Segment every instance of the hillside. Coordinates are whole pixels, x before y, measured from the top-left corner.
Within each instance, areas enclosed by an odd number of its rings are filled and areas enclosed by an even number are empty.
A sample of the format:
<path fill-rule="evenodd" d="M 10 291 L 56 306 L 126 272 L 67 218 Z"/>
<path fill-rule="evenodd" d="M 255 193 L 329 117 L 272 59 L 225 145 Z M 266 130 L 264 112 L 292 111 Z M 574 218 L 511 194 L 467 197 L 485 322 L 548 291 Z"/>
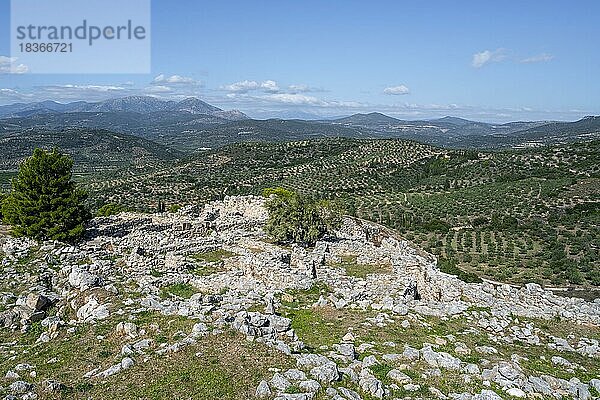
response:
<path fill-rule="evenodd" d="M 151 167 L 156 167 L 175 160 L 182 156 L 180 152 L 159 144 L 134 136 L 97 129 L 80 129 L 70 128 L 57 130 L 30 129 L 17 132 L 0 134 L 0 170 L 15 170 L 21 160 L 30 155 L 36 147 L 50 149 L 56 147 L 72 156 L 75 161 L 76 173 L 100 173 L 125 168 L 133 174 Z"/>
<path fill-rule="evenodd" d="M 329 198 L 340 202 L 349 213 L 399 229 L 410 240 L 439 256 L 450 271 L 456 265 L 461 269 L 494 280 L 517 283 L 533 281 L 550 285 L 600 285 L 600 219 L 598 199 L 600 195 L 600 141 L 517 151 L 480 152 L 443 149 L 404 140 L 369 140 L 325 139 L 292 143 L 270 144 L 249 143 L 232 145 L 208 152 L 164 170 L 136 176 L 123 175 L 114 179 L 91 183 L 90 187 L 99 202 L 116 201 L 137 208 L 153 209 L 158 197 L 170 203 L 188 204 L 221 198 L 225 194 L 258 194 L 265 187 L 282 186 L 321 198 Z"/>

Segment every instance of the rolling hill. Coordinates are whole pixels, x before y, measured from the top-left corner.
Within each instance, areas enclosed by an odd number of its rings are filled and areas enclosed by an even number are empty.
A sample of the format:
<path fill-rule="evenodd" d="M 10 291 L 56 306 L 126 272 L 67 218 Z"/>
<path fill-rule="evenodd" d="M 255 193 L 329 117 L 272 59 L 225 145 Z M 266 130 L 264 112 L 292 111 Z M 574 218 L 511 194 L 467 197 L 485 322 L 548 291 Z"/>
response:
<path fill-rule="evenodd" d="M 70 128 L 59 130 L 45 130 L 36 128 L 0 135 L 0 170 L 10 171 L 16 169 L 20 161 L 31 154 L 36 147 L 50 149 L 56 147 L 72 156 L 75 162 L 76 171 L 80 173 L 99 173 L 124 168 L 128 169 L 132 174 L 154 168 L 179 159 L 183 155 L 178 151 L 139 137 L 98 129 L 84 129 Z"/>

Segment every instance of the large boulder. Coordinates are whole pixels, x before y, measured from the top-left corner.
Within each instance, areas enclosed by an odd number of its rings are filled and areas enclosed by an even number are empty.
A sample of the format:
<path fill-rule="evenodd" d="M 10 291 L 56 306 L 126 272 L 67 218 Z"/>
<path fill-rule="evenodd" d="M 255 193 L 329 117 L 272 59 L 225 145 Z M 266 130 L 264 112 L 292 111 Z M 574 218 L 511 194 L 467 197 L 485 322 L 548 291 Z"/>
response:
<path fill-rule="evenodd" d="M 83 322 L 88 322 L 105 319 L 109 316 L 109 310 L 107 305 L 99 303 L 95 297 L 90 296 L 87 301 L 82 307 L 78 309 L 77 314 L 78 319 Z"/>
<path fill-rule="evenodd" d="M 80 290 L 84 291 L 91 288 L 99 286 L 101 281 L 99 277 L 79 267 L 73 267 L 68 277 L 68 281 L 71 286 Z"/>

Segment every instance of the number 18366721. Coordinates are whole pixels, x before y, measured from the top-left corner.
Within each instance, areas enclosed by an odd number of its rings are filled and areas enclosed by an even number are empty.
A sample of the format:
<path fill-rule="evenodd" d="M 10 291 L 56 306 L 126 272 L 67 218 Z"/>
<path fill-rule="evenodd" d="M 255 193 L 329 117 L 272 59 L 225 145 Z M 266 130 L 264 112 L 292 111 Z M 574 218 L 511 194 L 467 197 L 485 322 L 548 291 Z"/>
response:
<path fill-rule="evenodd" d="M 20 52 L 25 53 L 72 53 L 73 49 L 72 43 L 60 43 L 62 42 L 50 43 L 26 42 L 28 43 L 19 43 Z"/>

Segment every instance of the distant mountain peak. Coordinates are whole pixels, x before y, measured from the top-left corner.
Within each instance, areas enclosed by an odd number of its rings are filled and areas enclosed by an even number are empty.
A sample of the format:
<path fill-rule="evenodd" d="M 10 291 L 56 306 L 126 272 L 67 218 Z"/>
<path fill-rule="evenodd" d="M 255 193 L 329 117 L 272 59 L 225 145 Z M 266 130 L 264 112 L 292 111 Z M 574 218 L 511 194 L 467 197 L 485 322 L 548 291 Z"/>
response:
<path fill-rule="evenodd" d="M 456 125 L 465 125 L 474 123 L 474 121 L 471 121 L 463 118 L 451 116 L 444 116 L 444 117 L 432 120 L 430 121 L 435 122 L 439 122 L 448 123 Z"/>
<path fill-rule="evenodd" d="M 64 104 L 48 100 L 35 103 L 21 103 L 4 106 L 0 106 L 0 118 L 13 117 L 18 117 L 24 114 L 31 115 L 37 115 L 53 112 L 60 113 L 83 112 L 131 112 L 143 114 L 158 112 L 183 112 L 193 114 L 203 114 L 230 120 L 237 120 L 248 119 L 246 115 L 236 110 L 226 111 L 205 102 L 196 97 L 190 97 L 177 102 L 150 96 L 133 95 L 96 102 L 87 102 L 81 101 Z"/>
<path fill-rule="evenodd" d="M 379 124 L 396 123 L 400 121 L 395 118 L 386 115 L 379 112 L 371 112 L 369 113 L 359 113 L 346 117 L 335 120 L 337 122 L 345 123 L 366 124 L 364 123 L 373 124 Z"/>
<path fill-rule="evenodd" d="M 211 105 L 195 97 L 189 97 L 179 102 L 174 105 L 173 109 L 177 111 L 184 111 L 189 112 L 195 114 L 209 114 L 213 112 L 224 111 L 217 107 Z"/>

